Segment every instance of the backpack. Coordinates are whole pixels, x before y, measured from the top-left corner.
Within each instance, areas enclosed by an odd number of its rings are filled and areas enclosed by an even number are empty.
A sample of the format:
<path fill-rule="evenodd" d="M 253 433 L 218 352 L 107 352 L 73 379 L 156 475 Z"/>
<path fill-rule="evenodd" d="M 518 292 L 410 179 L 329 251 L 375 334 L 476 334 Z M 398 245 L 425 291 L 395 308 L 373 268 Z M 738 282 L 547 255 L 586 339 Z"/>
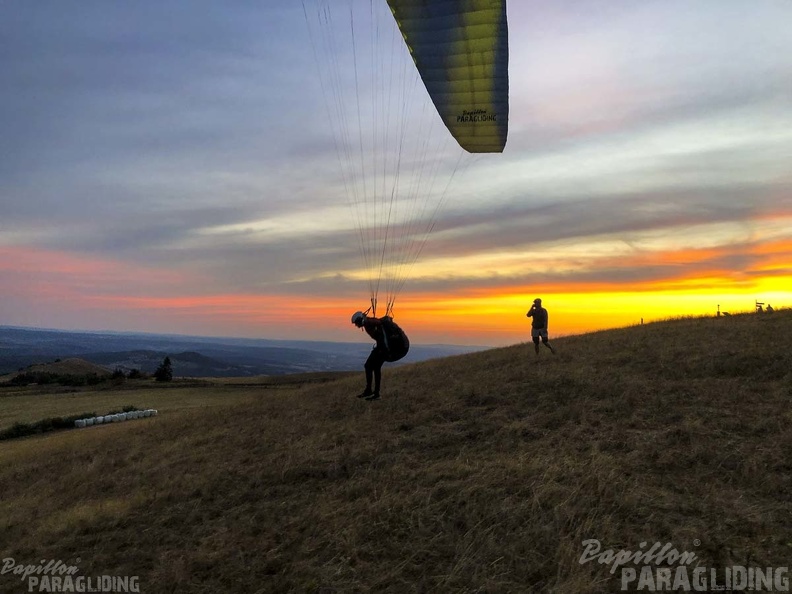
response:
<path fill-rule="evenodd" d="M 409 352 L 409 339 L 405 333 L 393 320 L 390 316 L 383 316 L 380 320 L 382 324 L 385 347 L 387 352 L 385 360 L 388 362 L 394 362 L 403 358 Z"/>

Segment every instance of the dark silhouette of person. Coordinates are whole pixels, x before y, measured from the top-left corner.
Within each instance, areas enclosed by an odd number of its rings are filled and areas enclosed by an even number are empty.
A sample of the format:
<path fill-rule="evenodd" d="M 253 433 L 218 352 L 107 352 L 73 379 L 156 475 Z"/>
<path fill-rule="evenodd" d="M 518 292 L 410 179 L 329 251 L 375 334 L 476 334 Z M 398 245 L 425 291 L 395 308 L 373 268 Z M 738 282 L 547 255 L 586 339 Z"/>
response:
<path fill-rule="evenodd" d="M 355 326 L 364 330 L 376 342 L 364 365 L 366 385 L 364 391 L 357 396 L 370 401 L 380 399 L 381 371 L 384 362 L 394 362 L 404 357 L 409 350 L 409 339 L 399 326 L 388 315 L 381 318 L 369 317 L 364 313 L 360 311 L 353 313 L 351 321 Z"/>
<path fill-rule="evenodd" d="M 539 353 L 539 346 L 540 338 L 544 345 L 554 354 L 556 353 L 555 348 L 548 342 L 548 320 L 549 318 L 547 310 L 542 305 L 542 299 L 536 298 L 526 316 L 532 318 L 532 326 L 531 335 L 534 345 L 537 357 Z"/>
<path fill-rule="evenodd" d="M 359 398 L 364 398 L 367 400 L 374 400 L 379 399 L 380 395 L 381 377 L 381 368 L 385 361 L 386 351 L 384 340 L 384 334 L 380 320 L 373 317 L 368 317 L 361 312 L 356 312 L 352 317 L 352 322 L 356 327 L 364 329 L 369 336 L 376 342 L 371 352 L 364 365 L 366 381 L 366 386 L 363 392 L 358 395 Z M 372 391 L 372 380 L 373 378 L 373 389 Z"/>

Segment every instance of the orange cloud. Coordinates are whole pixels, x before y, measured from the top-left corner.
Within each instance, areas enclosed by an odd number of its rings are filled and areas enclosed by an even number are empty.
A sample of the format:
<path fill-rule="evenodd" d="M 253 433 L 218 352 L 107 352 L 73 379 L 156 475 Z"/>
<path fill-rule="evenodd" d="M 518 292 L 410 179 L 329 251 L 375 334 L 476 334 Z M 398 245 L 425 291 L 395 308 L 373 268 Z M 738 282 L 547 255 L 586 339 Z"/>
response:
<path fill-rule="evenodd" d="M 734 312 L 751 310 L 755 299 L 772 302 L 776 307 L 792 306 L 792 240 L 783 238 L 763 243 L 661 251 L 638 251 L 620 256 L 604 256 L 585 263 L 590 269 L 575 274 L 538 277 L 536 282 L 502 280 L 492 286 L 477 286 L 439 291 L 406 290 L 396 303 L 395 315 L 416 343 L 511 344 L 527 340 L 530 323 L 524 315 L 534 297 L 542 297 L 551 314 L 551 335 L 557 336 L 684 315 L 714 314 L 717 306 Z M 353 310 L 366 308 L 366 295 L 353 299 L 343 295 L 316 297 L 299 294 L 268 294 L 212 292 L 185 274 L 90 256 L 29 249 L 2 247 L 0 251 L 0 273 L 3 277 L 2 301 L 37 310 L 31 324 L 58 327 L 132 330 L 192 334 L 348 341 L 369 340 L 355 332 L 348 321 Z M 727 264 L 734 257 L 745 258 L 746 269 L 736 271 Z M 632 281 L 610 273 L 614 271 L 634 270 Z"/>
<path fill-rule="evenodd" d="M 694 249 L 637 252 L 624 256 L 594 258 L 582 274 L 548 276 L 550 280 L 538 279 L 536 283 L 505 282 L 489 287 L 474 287 L 449 293 L 431 293 L 413 294 L 397 303 L 401 315 L 417 322 L 418 328 L 431 328 L 433 333 L 453 337 L 461 335 L 476 336 L 491 344 L 506 344 L 525 340 L 527 325 L 523 317 L 533 298 L 542 296 L 551 312 L 551 334 L 568 334 L 638 323 L 678 316 L 715 314 L 718 304 L 724 310 L 751 311 L 755 300 L 774 300 L 776 305 L 792 306 L 792 241 L 784 238 L 776 241 Z M 635 270 L 634 280 L 626 280 L 612 271 Z M 734 259 L 746 265 L 743 269 L 734 269 Z"/>

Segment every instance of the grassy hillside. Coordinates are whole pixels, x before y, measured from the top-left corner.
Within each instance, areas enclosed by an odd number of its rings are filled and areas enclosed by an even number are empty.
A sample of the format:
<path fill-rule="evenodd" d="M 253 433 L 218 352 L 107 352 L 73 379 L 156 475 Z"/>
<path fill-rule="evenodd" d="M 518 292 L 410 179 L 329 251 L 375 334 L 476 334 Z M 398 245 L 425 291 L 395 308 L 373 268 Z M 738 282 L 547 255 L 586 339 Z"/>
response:
<path fill-rule="evenodd" d="M 57 558 L 89 575 L 138 575 L 143 592 L 607 592 L 620 589 L 607 564 L 579 563 L 585 539 L 600 539 L 603 548 L 638 550 L 641 542 L 671 544 L 679 551 L 694 552 L 703 566 L 787 566 L 792 555 L 792 408 L 792 312 L 713 319 L 686 319 L 559 339 L 557 357 L 526 344 L 385 370 L 382 401 L 368 403 L 355 399 L 363 375 L 322 382 L 268 385 L 195 384 L 193 398 L 217 402 L 218 394 L 232 390 L 247 397 L 209 408 L 175 408 L 155 418 L 0 443 L 0 555 L 28 564 Z M 0 575 L 1 591 L 27 591 L 27 583 Z"/>
<path fill-rule="evenodd" d="M 47 373 L 54 374 L 85 375 L 94 374 L 100 376 L 109 376 L 112 372 L 105 367 L 94 364 L 79 358 L 67 358 L 53 362 L 34 364 L 29 366 L 20 371 L 32 373 Z M 20 372 L 0 376 L 0 381 L 9 379 Z"/>

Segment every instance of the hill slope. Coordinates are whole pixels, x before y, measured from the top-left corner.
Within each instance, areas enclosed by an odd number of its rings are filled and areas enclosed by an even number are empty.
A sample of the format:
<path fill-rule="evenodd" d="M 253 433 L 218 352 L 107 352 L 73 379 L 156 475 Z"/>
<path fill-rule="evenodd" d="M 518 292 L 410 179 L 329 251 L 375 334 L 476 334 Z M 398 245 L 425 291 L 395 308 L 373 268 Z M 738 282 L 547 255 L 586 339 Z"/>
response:
<path fill-rule="evenodd" d="M 34 364 L 22 370 L 31 373 L 45 373 L 58 374 L 81 375 L 89 375 L 94 374 L 100 376 L 110 375 L 111 371 L 106 367 L 92 363 L 83 359 L 74 357 L 55 361 L 47 363 Z"/>
<path fill-rule="evenodd" d="M 0 542 L 4 556 L 29 564 L 52 558 L 77 566 L 84 575 L 138 575 L 143 592 L 411 592 L 609 592 L 619 590 L 621 571 L 596 561 L 581 562 L 584 539 L 598 539 L 603 549 L 637 551 L 658 542 L 696 555 L 698 564 L 720 572 L 728 565 L 786 566 L 792 553 L 792 471 L 792 311 L 772 315 L 678 320 L 557 340 L 558 356 L 521 345 L 385 370 L 382 401 L 369 403 L 353 398 L 361 386 L 359 377 L 278 390 L 226 385 L 195 387 L 199 390 L 250 390 L 250 404 L 175 412 L 137 423 L 118 424 L 9 443 L 0 450 Z"/>

